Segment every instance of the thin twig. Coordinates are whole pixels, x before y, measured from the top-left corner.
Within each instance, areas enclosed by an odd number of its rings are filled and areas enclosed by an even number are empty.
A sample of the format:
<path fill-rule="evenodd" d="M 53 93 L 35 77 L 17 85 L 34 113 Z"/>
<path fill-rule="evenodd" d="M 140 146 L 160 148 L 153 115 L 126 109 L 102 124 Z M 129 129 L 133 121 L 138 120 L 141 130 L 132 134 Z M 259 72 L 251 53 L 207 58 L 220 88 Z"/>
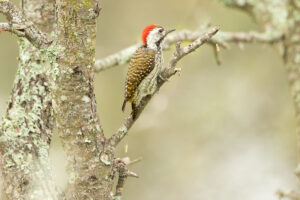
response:
<path fill-rule="evenodd" d="M 281 41 L 283 37 L 283 34 L 278 32 L 265 32 L 261 33 L 255 32 L 219 32 L 215 37 L 208 40 L 207 42 L 215 47 L 216 44 L 225 49 L 229 49 L 230 47 L 228 43 L 250 43 L 255 42 L 264 43 L 268 43 L 272 44 Z M 109 68 L 124 64 L 128 62 L 135 51 L 142 43 L 138 43 L 131 46 L 121 51 L 101 59 L 96 60 L 95 65 L 95 72 L 100 72 Z M 164 42 L 163 46 L 163 50 L 169 50 L 170 45 L 174 44 L 178 42 L 188 42 L 196 40 L 200 36 L 209 29 L 206 27 L 196 31 L 184 30 L 173 33 L 167 36 Z"/>
<path fill-rule="evenodd" d="M 24 29 L 26 27 L 23 27 L 17 24 L 1 23 L 0 24 L 0 30 L 10 32 L 15 34 L 19 37 L 23 37 L 25 36 Z"/>
<path fill-rule="evenodd" d="M 190 53 L 194 51 L 201 46 L 206 42 L 219 31 L 219 27 L 214 27 L 210 29 L 207 32 L 191 43 L 189 45 L 182 48 L 180 47 L 180 43 L 179 41 L 176 45 L 176 50 L 174 53 L 172 58 L 170 59 L 168 67 L 164 69 L 161 73 L 162 82 L 166 82 L 164 81 L 167 80 L 178 71 L 175 67 L 179 60 L 180 60 L 185 56 Z"/>
<path fill-rule="evenodd" d="M 112 67 L 124 64 L 128 62 L 132 55 L 141 44 L 139 43 L 134 45 L 133 45 L 119 52 L 106 57 L 102 59 L 96 60 L 94 67 L 95 68 L 95 72 L 99 72 L 107 69 Z"/>
<path fill-rule="evenodd" d="M 100 72 L 113 67 L 127 63 L 130 59 L 132 55 L 136 50 L 136 49 L 142 45 L 141 43 L 137 43 L 114 54 L 108 56 L 102 59 L 100 59 L 96 60 L 95 65 L 95 72 Z M 180 41 L 191 42 L 195 40 L 202 35 L 204 35 L 202 34 L 208 30 L 204 29 L 199 29 L 201 30 L 194 31 L 186 30 L 182 30 L 168 35 L 164 41 L 163 46 L 163 50 L 168 50 L 172 44 L 174 44 Z M 214 44 L 219 43 L 220 47 L 226 48 L 229 46 L 223 42 L 215 40 L 212 40 L 208 42 Z"/>
<path fill-rule="evenodd" d="M 40 31 L 31 21 L 27 20 L 21 11 L 14 5 L 9 1 L 5 0 L 0 0 L 0 13 L 6 16 L 6 17 L 9 22 L 10 23 L 1 23 L 0 28 L 3 31 L 8 31 L 15 34 L 19 37 L 24 37 L 28 39 L 35 47 L 40 48 L 46 48 L 52 43 L 47 38 L 45 34 Z"/>
<path fill-rule="evenodd" d="M 216 35 L 216 40 L 224 41 L 228 43 L 250 43 L 254 42 L 261 43 L 268 43 L 272 44 L 281 41 L 283 38 L 283 34 L 280 32 L 268 31 L 266 32 L 261 33 L 255 32 L 221 32 Z"/>
<path fill-rule="evenodd" d="M 219 31 L 219 27 L 213 27 L 206 32 L 191 43 L 188 46 L 180 48 L 180 42 L 177 43 L 175 52 L 174 52 L 173 56 L 170 60 L 168 65 L 160 74 L 158 80 L 158 86 L 157 90 L 153 95 L 149 95 L 143 98 L 140 104 L 137 109 L 136 117 L 134 120 L 131 115 L 126 119 L 123 125 L 119 128 L 115 134 L 113 134 L 109 140 L 109 146 L 111 146 L 115 147 L 126 135 L 128 131 L 129 130 L 152 97 L 167 80 L 177 72 L 180 71 L 176 68 L 176 65 L 180 59 L 194 51 L 206 42 Z"/>

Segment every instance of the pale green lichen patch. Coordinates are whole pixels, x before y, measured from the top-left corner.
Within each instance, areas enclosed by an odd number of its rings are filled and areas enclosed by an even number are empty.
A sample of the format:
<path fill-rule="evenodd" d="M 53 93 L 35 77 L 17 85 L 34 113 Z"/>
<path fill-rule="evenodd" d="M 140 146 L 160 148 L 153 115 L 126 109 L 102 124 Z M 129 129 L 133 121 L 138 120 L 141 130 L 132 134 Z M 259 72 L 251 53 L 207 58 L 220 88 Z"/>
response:
<path fill-rule="evenodd" d="M 104 153 L 102 153 L 101 157 L 100 155 L 100 160 L 106 165 L 108 166 L 111 165 L 111 162 L 108 155 Z"/>
<path fill-rule="evenodd" d="M 63 95 L 61 97 L 61 101 L 66 101 L 68 99 L 67 96 Z"/>
<path fill-rule="evenodd" d="M 59 65 L 57 62 L 57 57 L 65 51 L 65 47 L 64 47 L 61 45 L 59 45 L 54 42 L 47 48 L 48 49 L 43 50 L 43 54 L 45 57 L 44 59 L 48 61 L 49 62 L 51 66 L 49 70 L 46 72 L 48 76 L 52 76 L 50 77 L 55 81 L 58 77 L 60 72 Z"/>
<path fill-rule="evenodd" d="M 52 127 L 48 124 L 51 120 L 51 99 L 48 86 L 47 79 L 45 75 L 45 56 L 35 48 L 25 39 L 19 40 L 20 52 L 19 58 L 20 62 L 16 77 L 14 82 L 14 86 L 10 102 L 5 116 L 2 118 L 1 129 L 3 133 L 0 137 L 0 144 L 3 150 L 4 168 L 2 169 L 4 173 L 11 171 L 18 174 L 30 177 L 32 188 L 33 182 L 37 183 L 41 181 L 35 179 L 41 179 L 45 178 L 42 170 L 47 170 L 45 169 L 36 170 L 38 165 L 34 165 L 33 162 L 39 162 L 41 166 L 48 166 L 49 135 L 52 131 L 46 131 Z M 37 194 L 41 192 L 41 190 L 38 189 L 34 190 Z M 37 195 L 33 195 L 33 197 L 28 199 L 37 199 Z M 25 185 L 22 187 L 30 187 Z"/>
<path fill-rule="evenodd" d="M 295 42 L 300 42 L 300 35 L 293 35 L 290 40 L 292 41 L 290 42 L 297 43 Z"/>
<path fill-rule="evenodd" d="M 87 138 L 83 141 L 88 144 L 92 143 L 92 141 L 88 138 Z"/>
<path fill-rule="evenodd" d="M 74 184 L 77 179 L 79 178 L 78 174 L 73 171 L 69 173 L 69 180 L 68 180 L 70 184 Z"/>
<path fill-rule="evenodd" d="M 77 135 L 82 136 L 83 135 L 81 130 L 80 129 L 77 133 Z"/>
<path fill-rule="evenodd" d="M 101 127 L 98 125 L 96 125 L 96 129 L 98 133 L 99 132 L 101 131 Z"/>
<path fill-rule="evenodd" d="M 295 65 L 296 64 L 300 64 L 300 54 L 296 54 L 294 58 Z"/>
<path fill-rule="evenodd" d="M 300 92 L 300 81 L 296 81 L 294 84 L 293 88 L 295 92 Z"/>
<path fill-rule="evenodd" d="M 287 4 L 287 0 L 220 0 L 226 5 L 232 7 L 242 8 L 246 11 L 251 12 L 255 16 L 259 18 L 259 20 L 262 24 L 266 24 L 271 25 L 278 29 L 279 30 L 285 30 L 287 27 L 287 19 L 288 15 Z"/>
<path fill-rule="evenodd" d="M 247 5 L 251 5 L 256 1 L 254 0 L 219 0 L 222 1 L 225 5 L 230 6 L 236 6 L 243 7 Z"/>
<path fill-rule="evenodd" d="M 90 102 L 91 99 L 87 96 L 85 94 L 81 99 L 82 101 L 86 103 Z"/>

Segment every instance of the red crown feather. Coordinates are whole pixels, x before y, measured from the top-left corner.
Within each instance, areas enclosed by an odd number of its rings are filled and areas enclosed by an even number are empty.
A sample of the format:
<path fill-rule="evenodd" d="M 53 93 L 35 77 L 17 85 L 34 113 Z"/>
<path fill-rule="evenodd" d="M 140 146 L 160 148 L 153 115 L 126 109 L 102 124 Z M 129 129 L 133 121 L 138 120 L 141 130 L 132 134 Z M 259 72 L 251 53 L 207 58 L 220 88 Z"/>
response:
<path fill-rule="evenodd" d="M 142 41 L 145 46 L 146 44 L 146 40 L 148 35 L 150 31 L 157 27 L 159 25 L 156 25 L 152 24 L 147 26 L 143 29 L 142 34 Z"/>

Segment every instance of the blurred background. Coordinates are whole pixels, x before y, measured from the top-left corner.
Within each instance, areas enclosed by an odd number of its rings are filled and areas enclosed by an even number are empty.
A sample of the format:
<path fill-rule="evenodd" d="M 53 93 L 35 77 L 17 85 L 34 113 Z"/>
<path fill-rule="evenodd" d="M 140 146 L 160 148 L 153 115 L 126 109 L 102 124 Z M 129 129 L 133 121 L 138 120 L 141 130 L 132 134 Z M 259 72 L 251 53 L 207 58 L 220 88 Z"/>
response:
<path fill-rule="evenodd" d="M 143 157 L 142 161 L 130 167 L 135 172 L 139 175 L 139 179 L 129 178 L 125 187 L 124 200 L 151 200 L 155 199 L 176 200 L 188 199 L 239 200 L 262 200 L 277 199 L 276 189 L 291 190 L 299 187 L 294 171 L 297 161 L 294 111 L 284 67 L 282 61 L 275 50 L 267 45 L 249 44 L 242 50 L 232 44 L 231 50 L 221 50 L 222 65 L 218 66 L 215 62 L 211 46 L 205 45 L 192 54 L 184 58 L 178 65 L 182 70 L 181 76 L 174 76 L 151 101 L 128 135 L 119 146 L 117 156 L 122 157 L 128 156 L 132 159 Z M 98 32 L 96 58 L 102 58 L 139 41 L 141 31 L 146 25 L 154 23 L 170 28 L 195 30 L 208 20 L 214 25 L 220 25 L 222 31 L 240 31 L 259 30 L 258 26 L 243 12 L 227 8 L 216 0 L 138 0 L 101 0 L 102 9 L 98 22 Z M 121 112 L 125 74 L 128 66 L 122 65 L 95 75 L 95 87 L 100 118 L 107 137 L 116 131 L 129 111 L 125 114 Z M 15 36 L 8 33 L 2 33 L 0 39 L 0 114 L 4 114 L 16 71 L 18 50 Z M 66 184 L 65 159 L 58 136 L 54 136 L 50 153 L 56 181 L 62 187 Z M 172 51 L 165 52 L 165 62 L 169 58 Z"/>

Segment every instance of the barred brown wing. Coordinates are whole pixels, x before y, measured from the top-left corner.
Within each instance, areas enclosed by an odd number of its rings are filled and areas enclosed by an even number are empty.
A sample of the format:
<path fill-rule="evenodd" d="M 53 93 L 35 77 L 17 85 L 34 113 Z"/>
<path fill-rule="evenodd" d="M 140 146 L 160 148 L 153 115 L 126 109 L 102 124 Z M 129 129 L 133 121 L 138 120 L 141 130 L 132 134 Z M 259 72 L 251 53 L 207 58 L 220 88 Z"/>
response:
<path fill-rule="evenodd" d="M 136 52 L 133 55 L 130 61 L 125 84 L 125 99 L 124 101 L 126 102 L 132 99 L 135 95 L 139 85 L 146 76 L 154 69 L 155 65 L 155 51 L 142 46 L 143 47 L 138 48 Z"/>

